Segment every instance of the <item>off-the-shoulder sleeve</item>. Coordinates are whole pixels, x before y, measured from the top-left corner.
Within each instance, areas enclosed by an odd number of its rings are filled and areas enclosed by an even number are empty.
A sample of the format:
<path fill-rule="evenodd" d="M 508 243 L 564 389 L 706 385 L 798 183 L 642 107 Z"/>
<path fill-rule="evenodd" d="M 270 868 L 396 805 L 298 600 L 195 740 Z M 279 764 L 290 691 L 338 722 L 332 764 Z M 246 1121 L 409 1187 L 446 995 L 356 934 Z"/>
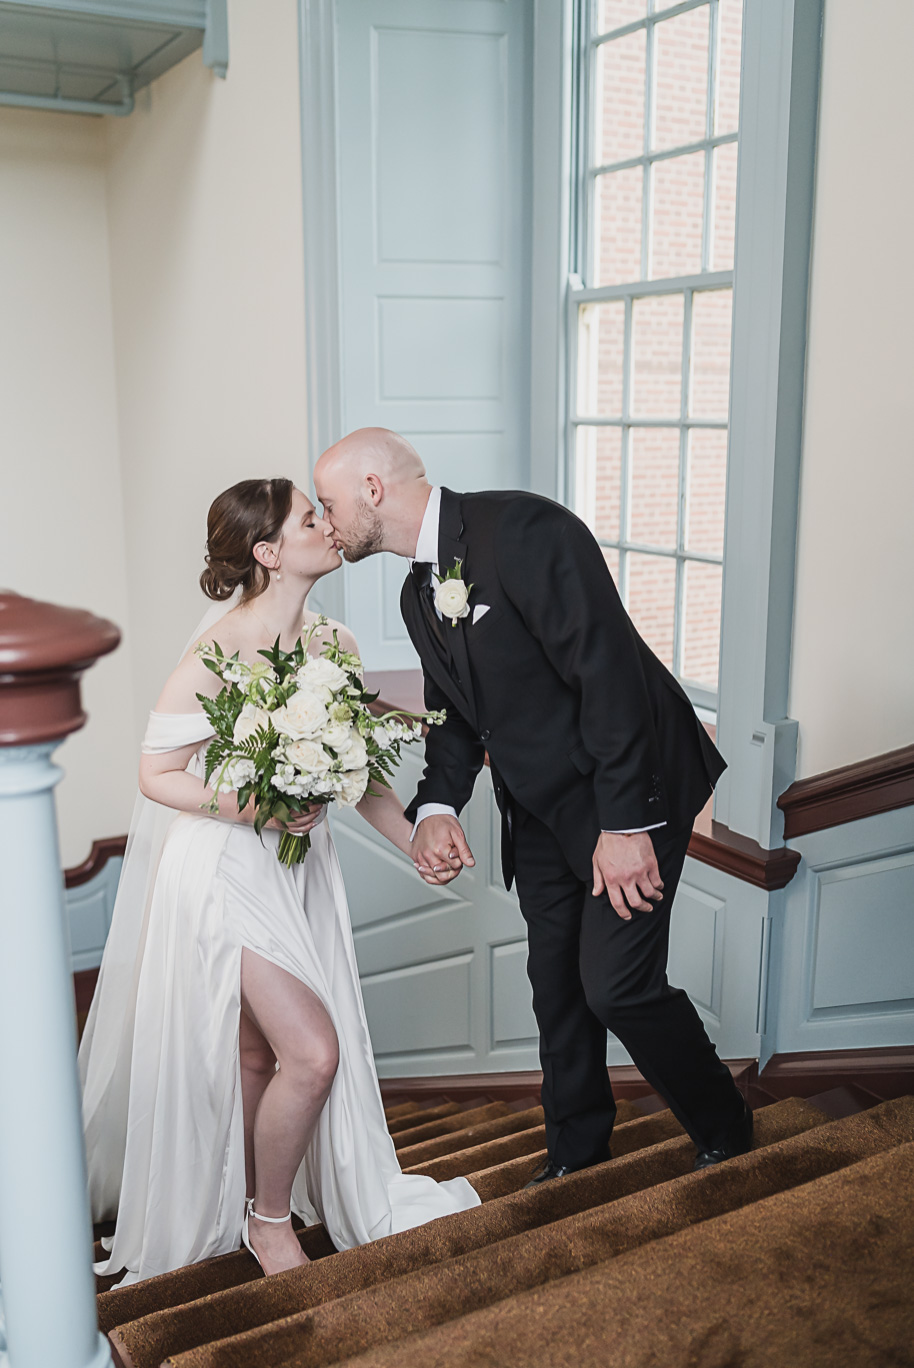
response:
<path fill-rule="evenodd" d="M 141 750 L 146 754 L 164 753 L 204 741 L 215 734 L 213 727 L 206 715 L 201 711 L 185 714 L 170 714 L 151 711 Z"/>

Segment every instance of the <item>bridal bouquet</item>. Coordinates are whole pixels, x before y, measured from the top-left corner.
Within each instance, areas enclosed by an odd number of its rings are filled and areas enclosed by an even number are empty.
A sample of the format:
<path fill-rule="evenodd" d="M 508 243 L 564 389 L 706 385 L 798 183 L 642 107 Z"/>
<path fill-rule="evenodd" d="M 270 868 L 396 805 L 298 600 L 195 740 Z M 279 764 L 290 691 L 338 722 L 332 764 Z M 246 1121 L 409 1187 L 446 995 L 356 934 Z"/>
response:
<path fill-rule="evenodd" d="M 311 804 L 337 802 L 348 807 L 358 803 L 374 782 L 390 788 L 389 777 L 399 763 L 401 746 L 421 739 L 422 723 L 441 724 L 445 712 L 422 714 L 394 711 L 378 716 L 368 709 L 379 695 L 365 692 L 359 657 L 340 648 L 336 630 L 319 657 L 309 657 L 306 650 L 315 630 L 328 622 L 321 616 L 290 653 L 280 650 L 278 637 L 272 648 L 258 652 L 265 659 L 248 665 L 235 654 L 227 658 L 217 643 L 200 643 L 195 650 L 205 665 L 224 681 L 217 697 L 197 696 L 217 735 L 206 752 L 205 777 L 214 795 L 206 810 L 217 813 L 219 793 L 237 791 L 239 811 L 252 799 L 255 807 L 254 829 L 258 834 L 272 817 L 284 823 Z M 305 859 L 311 836 L 282 832 L 277 854 L 288 867 Z"/>

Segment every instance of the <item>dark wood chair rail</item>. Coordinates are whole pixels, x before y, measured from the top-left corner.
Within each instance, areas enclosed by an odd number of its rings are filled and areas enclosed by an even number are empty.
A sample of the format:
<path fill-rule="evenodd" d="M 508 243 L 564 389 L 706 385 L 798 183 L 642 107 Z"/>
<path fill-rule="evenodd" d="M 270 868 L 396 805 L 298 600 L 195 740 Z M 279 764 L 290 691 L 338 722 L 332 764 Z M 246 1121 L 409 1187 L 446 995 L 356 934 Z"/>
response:
<path fill-rule="evenodd" d="M 914 804 L 914 744 L 794 782 L 778 799 L 778 806 L 785 814 L 785 839 L 795 837 Z"/>

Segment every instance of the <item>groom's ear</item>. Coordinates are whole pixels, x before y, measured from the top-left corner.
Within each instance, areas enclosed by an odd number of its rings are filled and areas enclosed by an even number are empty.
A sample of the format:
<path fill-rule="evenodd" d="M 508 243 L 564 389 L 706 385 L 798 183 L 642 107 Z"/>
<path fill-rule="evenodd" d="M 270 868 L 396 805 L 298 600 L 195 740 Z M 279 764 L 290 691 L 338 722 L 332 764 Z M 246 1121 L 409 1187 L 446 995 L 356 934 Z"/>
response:
<path fill-rule="evenodd" d="M 381 480 L 376 474 L 367 474 L 365 478 L 368 496 L 373 505 L 377 507 L 383 499 L 384 493 L 384 488 Z"/>

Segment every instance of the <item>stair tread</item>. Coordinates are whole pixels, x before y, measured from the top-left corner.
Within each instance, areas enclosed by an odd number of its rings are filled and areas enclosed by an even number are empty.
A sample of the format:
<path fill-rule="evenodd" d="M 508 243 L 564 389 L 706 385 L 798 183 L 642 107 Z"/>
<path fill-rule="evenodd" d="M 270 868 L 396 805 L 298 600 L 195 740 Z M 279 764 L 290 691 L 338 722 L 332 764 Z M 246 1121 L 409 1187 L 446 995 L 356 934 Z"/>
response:
<path fill-rule="evenodd" d="M 864 1368 L 909 1362 L 912 1318 L 910 1294 L 914 1249 L 904 1207 L 914 1202 L 914 1145 L 913 1141 L 678 1232 L 430 1330 L 421 1331 L 336 1362 L 338 1368 L 392 1368 L 406 1364 L 453 1368 L 496 1362 L 504 1368 L 605 1368 L 610 1313 L 613 1368 L 643 1368 L 648 1361 L 673 1368 L 702 1364 L 740 1363 L 757 1368 L 828 1368 L 843 1361 Z M 297 1353 L 270 1360 L 274 1368 L 303 1368 L 309 1359 Z M 182 1354 L 173 1368 L 196 1368 L 203 1360 Z"/>
<path fill-rule="evenodd" d="M 319 1368 L 320 1364 L 463 1317 L 471 1304 L 474 1311 L 606 1261 L 688 1227 L 802 1185 L 914 1139 L 914 1106 L 891 1108 L 877 1117 L 855 1115 L 772 1143 L 703 1173 L 689 1172 L 664 1184 L 662 1194 L 646 1189 L 473 1250 L 433 1266 L 428 1265 L 281 1320 L 177 1356 L 174 1368 L 241 1368 L 245 1361 L 272 1364 L 294 1361 L 296 1368 Z"/>
<path fill-rule="evenodd" d="M 681 1135 L 533 1191 L 522 1191 L 519 1174 L 510 1192 L 483 1205 L 333 1256 L 307 1269 L 294 1269 L 265 1281 L 260 1278 L 137 1317 L 134 1313 L 143 1302 L 143 1284 L 113 1293 L 99 1299 L 103 1330 L 120 1325 L 119 1334 L 141 1368 L 156 1368 L 168 1352 L 176 1352 L 298 1312 L 317 1300 L 331 1299 L 371 1283 L 466 1251 L 629 1193 L 635 1187 L 651 1186 L 651 1164 L 661 1159 L 663 1177 L 679 1177 L 690 1169 L 693 1152 L 689 1139 Z M 822 1124 L 827 1118 L 804 1102 L 792 1100 L 775 1104 L 757 1114 L 757 1132 L 761 1143 Z M 629 1123 L 633 1135 L 656 1132 L 661 1118 L 651 1116 Z M 173 1275 L 172 1294 L 181 1283 L 181 1277 Z"/>

